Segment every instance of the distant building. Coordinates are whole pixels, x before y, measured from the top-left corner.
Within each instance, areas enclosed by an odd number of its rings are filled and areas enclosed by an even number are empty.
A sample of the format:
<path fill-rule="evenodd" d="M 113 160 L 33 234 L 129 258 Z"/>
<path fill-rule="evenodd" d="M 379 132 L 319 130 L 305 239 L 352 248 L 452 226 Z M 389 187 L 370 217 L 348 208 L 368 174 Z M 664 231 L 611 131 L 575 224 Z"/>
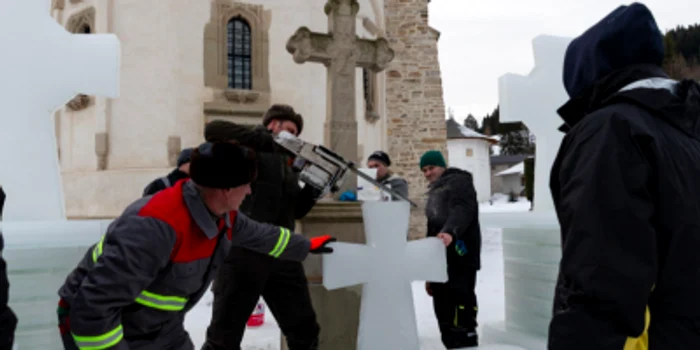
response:
<path fill-rule="evenodd" d="M 524 195 L 525 183 L 524 162 L 520 162 L 514 166 L 496 174 L 495 177 L 500 179 L 501 189 L 500 193 L 509 194 L 514 193 L 517 195 Z"/>
<path fill-rule="evenodd" d="M 488 201 L 491 196 L 491 177 L 489 164 L 490 151 L 489 153 L 490 146 L 498 142 L 496 139 L 487 136 L 470 129 L 451 118 L 447 120 L 447 134 L 448 162 L 449 166 L 458 168 L 469 171 L 472 175 L 474 179 L 474 183 L 477 194 L 477 200 L 480 202 Z"/>
<path fill-rule="evenodd" d="M 497 176 L 498 174 L 511 169 L 524 161 L 529 156 L 525 155 L 499 155 L 490 157 L 490 168 L 491 180 L 490 178 L 491 193 L 503 193 L 507 194 L 511 191 L 504 186 L 504 176 Z M 524 189 L 524 182 L 523 187 Z"/>

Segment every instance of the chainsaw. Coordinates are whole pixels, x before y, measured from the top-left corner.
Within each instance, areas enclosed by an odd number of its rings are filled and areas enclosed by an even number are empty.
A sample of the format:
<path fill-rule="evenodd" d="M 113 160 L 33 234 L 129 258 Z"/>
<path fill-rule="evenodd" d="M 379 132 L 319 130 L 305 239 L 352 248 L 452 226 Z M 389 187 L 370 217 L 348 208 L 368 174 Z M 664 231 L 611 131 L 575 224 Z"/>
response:
<path fill-rule="evenodd" d="M 317 189 L 324 195 L 330 192 L 337 192 L 342 184 L 348 172 L 352 172 L 376 186 L 394 196 L 410 203 L 414 207 L 418 206 L 409 199 L 386 186 L 380 183 L 370 176 L 358 170 L 354 163 L 346 160 L 336 153 L 320 145 L 315 145 L 302 140 L 288 132 L 282 131 L 276 135 L 274 139 L 276 143 L 295 157 L 292 167 L 299 172 L 301 181 Z"/>

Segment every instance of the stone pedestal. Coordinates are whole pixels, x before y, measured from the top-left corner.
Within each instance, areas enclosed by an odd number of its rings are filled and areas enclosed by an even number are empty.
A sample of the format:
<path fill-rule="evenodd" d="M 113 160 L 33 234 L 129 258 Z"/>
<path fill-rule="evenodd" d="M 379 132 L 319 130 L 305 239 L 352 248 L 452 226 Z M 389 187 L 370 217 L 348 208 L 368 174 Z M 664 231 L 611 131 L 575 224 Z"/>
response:
<path fill-rule="evenodd" d="M 322 286 L 322 255 L 309 255 L 304 264 L 313 306 L 317 316 L 317 320 L 321 328 L 319 350 L 356 350 L 357 337 L 362 290 L 362 286 L 358 286 L 329 291 Z M 336 237 L 338 241 L 365 244 L 365 237 L 361 206 L 361 202 L 343 202 L 327 200 L 321 200 L 301 222 L 300 230 L 307 237 L 329 234 Z M 281 349 L 288 350 L 283 334 Z"/>

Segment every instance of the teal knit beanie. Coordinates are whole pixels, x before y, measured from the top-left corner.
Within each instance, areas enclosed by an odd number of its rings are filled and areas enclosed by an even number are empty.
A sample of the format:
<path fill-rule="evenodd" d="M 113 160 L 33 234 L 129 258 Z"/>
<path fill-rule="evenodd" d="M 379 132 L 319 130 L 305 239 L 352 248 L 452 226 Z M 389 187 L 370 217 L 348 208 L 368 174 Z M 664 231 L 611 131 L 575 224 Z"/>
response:
<path fill-rule="evenodd" d="M 422 169 L 426 166 L 436 166 L 446 168 L 446 163 L 440 151 L 434 150 L 430 150 L 423 154 L 420 159 L 420 168 Z"/>

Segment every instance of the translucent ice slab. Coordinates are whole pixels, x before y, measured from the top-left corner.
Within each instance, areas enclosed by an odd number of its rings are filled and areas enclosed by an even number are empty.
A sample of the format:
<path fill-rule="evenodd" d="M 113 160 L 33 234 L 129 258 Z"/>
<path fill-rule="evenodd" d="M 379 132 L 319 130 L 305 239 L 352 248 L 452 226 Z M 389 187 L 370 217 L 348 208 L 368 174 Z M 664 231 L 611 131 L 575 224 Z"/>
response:
<path fill-rule="evenodd" d="M 3 255 L 7 262 L 10 285 L 10 305 L 19 319 L 15 342 L 19 350 L 47 349 L 45 350 L 62 349 L 58 332 L 56 309 L 58 301 L 57 292 L 68 274 L 87 251 L 88 247 L 98 241 L 108 225 L 109 221 L 96 220 L 92 221 L 67 221 L 24 223 L 4 223 L 0 225 L 5 241 L 5 248 Z"/>

